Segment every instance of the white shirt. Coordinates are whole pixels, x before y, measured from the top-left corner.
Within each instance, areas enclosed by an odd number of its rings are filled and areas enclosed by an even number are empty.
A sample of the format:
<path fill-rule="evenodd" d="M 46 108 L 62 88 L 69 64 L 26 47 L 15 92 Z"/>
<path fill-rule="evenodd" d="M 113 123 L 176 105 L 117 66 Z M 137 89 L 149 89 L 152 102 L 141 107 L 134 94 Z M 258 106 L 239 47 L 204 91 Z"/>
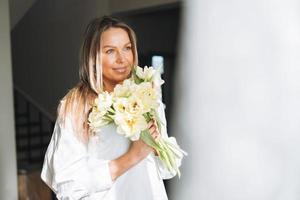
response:
<path fill-rule="evenodd" d="M 57 119 L 51 140 L 46 153 L 41 176 L 42 180 L 56 193 L 58 199 L 63 200 L 76 200 L 80 199 L 91 200 L 163 200 L 168 200 L 162 179 L 168 179 L 174 177 L 176 173 L 170 173 L 153 153 L 149 154 L 146 158 L 131 168 L 113 182 L 110 174 L 109 165 L 110 160 L 115 159 L 127 152 L 131 142 L 123 136 L 119 135 L 116 131 L 116 126 L 112 124 L 104 126 L 101 131 L 90 137 L 88 144 L 81 142 L 73 131 L 71 121 L 67 119 L 64 126 Z M 167 137 L 165 115 L 162 103 L 159 110 L 159 115 L 164 125 L 161 132 L 162 137 Z"/>

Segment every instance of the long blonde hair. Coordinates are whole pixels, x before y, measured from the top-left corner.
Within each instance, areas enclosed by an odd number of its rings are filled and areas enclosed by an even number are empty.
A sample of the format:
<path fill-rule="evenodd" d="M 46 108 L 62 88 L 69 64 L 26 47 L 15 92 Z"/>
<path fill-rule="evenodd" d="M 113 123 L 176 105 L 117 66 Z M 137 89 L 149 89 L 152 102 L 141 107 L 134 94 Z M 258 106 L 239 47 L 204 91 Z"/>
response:
<path fill-rule="evenodd" d="M 132 46 L 134 66 L 138 64 L 138 58 L 135 33 L 128 25 L 112 17 L 104 16 L 105 17 L 93 19 L 88 25 L 86 29 L 85 34 L 80 53 L 79 80 L 78 84 L 65 95 L 58 106 L 58 117 L 64 124 L 66 118 L 70 118 L 74 132 L 81 138 L 85 140 L 89 139 L 88 115 L 94 101 L 98 93 L 104 90 L 103 86 L 101 50 L 101 36 L 103 32 L 110 28 L 122 28 L 127 32 Z"/>

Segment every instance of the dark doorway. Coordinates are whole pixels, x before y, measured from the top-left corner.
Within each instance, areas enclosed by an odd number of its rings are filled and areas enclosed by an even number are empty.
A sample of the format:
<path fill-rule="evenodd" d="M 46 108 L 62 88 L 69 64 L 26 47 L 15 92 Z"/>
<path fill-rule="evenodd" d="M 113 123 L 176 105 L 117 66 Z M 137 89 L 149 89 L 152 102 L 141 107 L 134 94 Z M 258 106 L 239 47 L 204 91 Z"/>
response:
<path fill-rule="evenodd" d="M 170 128 L 170 120 L 172 105 L 174 82 L 174 73 L 176 70 L 177 48 L 180 24 L 181 4 L 179 3 L 175 3 L 162 6 L 121 13 L 115 13 L 113 15 L 130 25 L 136 33 L 138 46 L 139 60 L 139 66 L 151 66 L 153 62 L 153 56 L 158 56 L 163 59 L 163 71 L 162 78 L 166 81 L 162 88 L 163 100 L 166 105 L 166 115 L 168 126 Z M 162 59 L 158 59 L 159 62 Z M 170 132 L 169 135 L 173 135 Z"/>

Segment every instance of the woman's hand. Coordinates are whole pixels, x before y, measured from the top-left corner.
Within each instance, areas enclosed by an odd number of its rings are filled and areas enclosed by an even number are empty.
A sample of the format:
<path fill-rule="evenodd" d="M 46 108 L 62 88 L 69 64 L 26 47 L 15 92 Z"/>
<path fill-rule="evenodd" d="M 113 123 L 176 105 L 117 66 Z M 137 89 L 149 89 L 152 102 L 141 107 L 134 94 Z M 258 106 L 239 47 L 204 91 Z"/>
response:
<path fill-rule="evenodd" d="M 148 156 L 149 153 L 153 152 L 157 155 L 156 151 L 151 147 L 147 145 L 144 141 L 140 139 L 141 140 L 139 140 L 132 142 L 132 147 L 131 145 L 130 151 L 133 151 L 133 154 L 136 155 L 138 160 L 141 160 Z M 160 133 L 159 133 L 157 125 L 155 121 L 153 120 L 152 120 L 148 123 L 148 127 L 150 135 L 152 136 L 155 141 L 157 141 L 160 137 Z"/>
<path fill-rule="evenodd" d="M 158 129 L 158 127 L 156 121 L 152 119 L 148 124 L 148 126 L 150 134 L 155 140 L 156 142 L 160 137 L 160 133 Z"/>
<path fill-rule="evenodd" d="M 148 124 L 150 136 L 151 135 L 155 141 L 159 141 L 158 140 L 161 136 L 159 131 L 158 128 L 157 124 L 155 120 L 151 120 Z M 154 148 L 153 150 L 156 156 L 160 155 L 158 153 Z"/>

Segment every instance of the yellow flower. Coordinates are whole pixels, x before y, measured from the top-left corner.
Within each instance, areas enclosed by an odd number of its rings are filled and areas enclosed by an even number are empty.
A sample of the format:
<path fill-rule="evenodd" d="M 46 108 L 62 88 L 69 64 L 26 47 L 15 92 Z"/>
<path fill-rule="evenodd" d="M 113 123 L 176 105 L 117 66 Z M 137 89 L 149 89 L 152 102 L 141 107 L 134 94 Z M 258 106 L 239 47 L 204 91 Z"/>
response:
<path fill-rule="evenodd" d="M 147 127 L 147 123 L 145 119 L 142 115 L 134 115 L 125 113 L 121 114 L 122 113 L 116 113 L 115 120 L 116 125 L 117 123 L 117 132 L 122 135 L 123 135 L 133 141 L 138 140 L 140 136 L 141 131 L 145 130 Z"/>

